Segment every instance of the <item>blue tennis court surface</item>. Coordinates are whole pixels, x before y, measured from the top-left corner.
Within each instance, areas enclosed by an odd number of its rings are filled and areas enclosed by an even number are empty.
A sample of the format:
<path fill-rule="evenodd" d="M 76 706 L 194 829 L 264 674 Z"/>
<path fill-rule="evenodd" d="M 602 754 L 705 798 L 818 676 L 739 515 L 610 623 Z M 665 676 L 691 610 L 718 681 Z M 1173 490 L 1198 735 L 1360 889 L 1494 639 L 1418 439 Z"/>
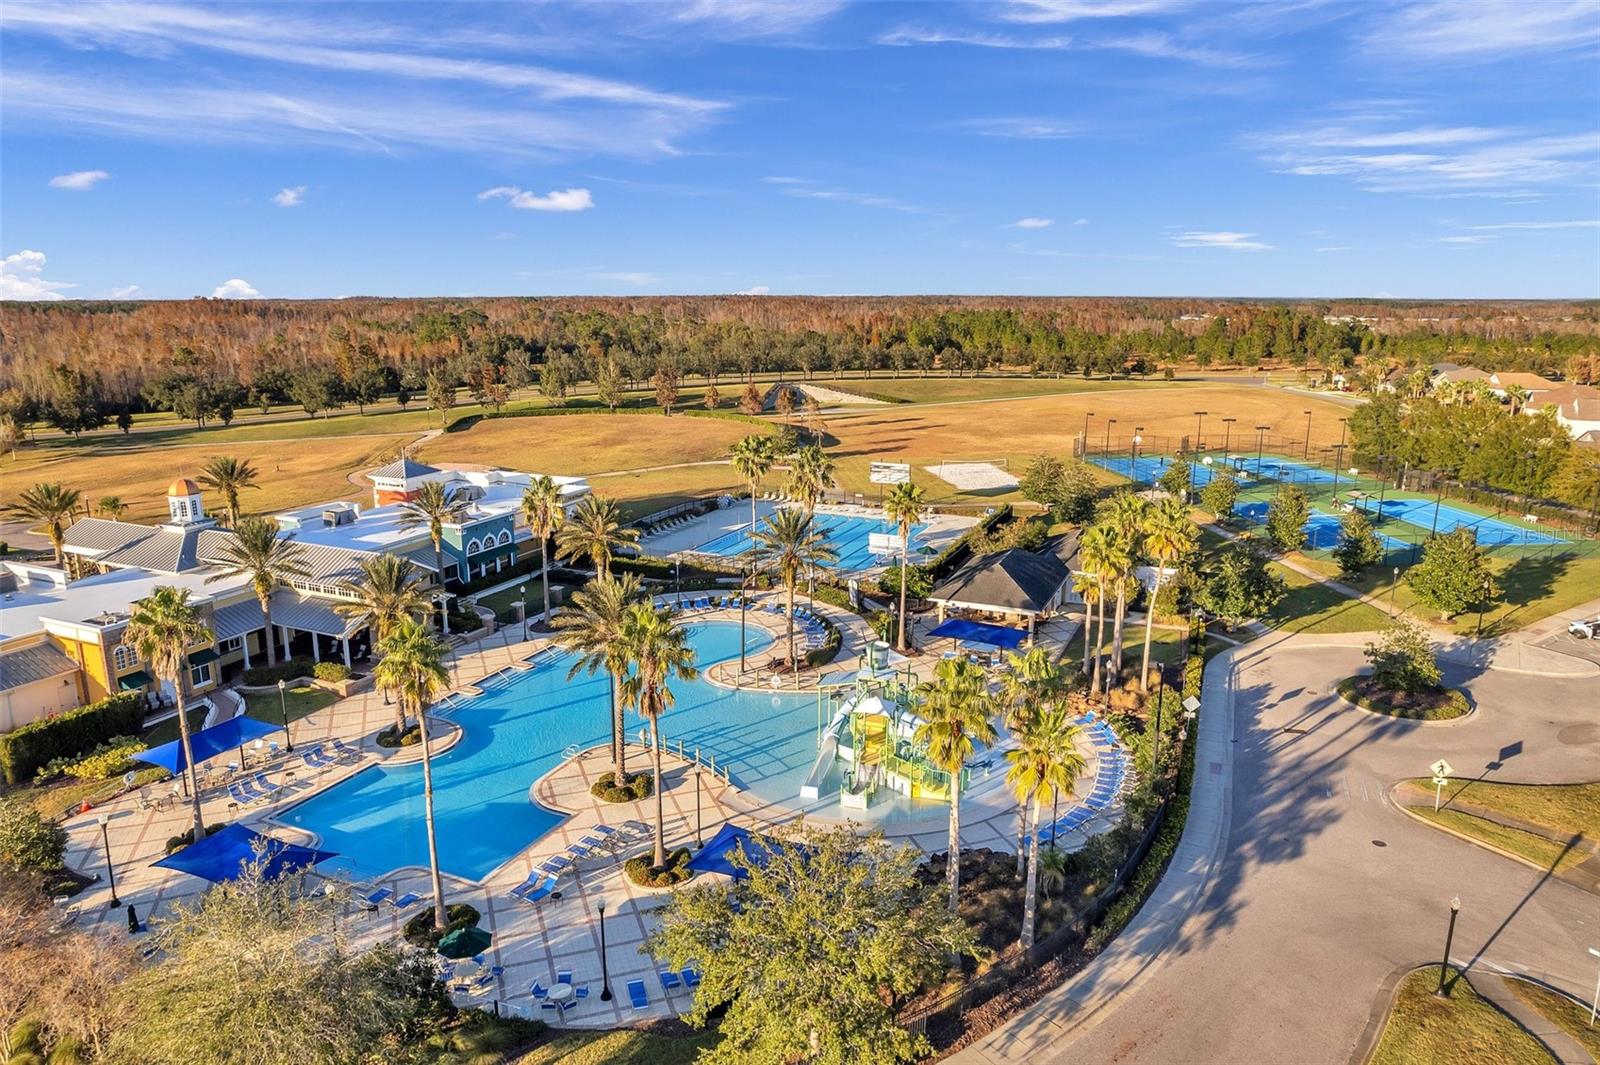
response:
<path fill-rule="evenodd" d="M 1237 456 L 1227 457 L 1216 455 L 1209 466 L 1202 462 L 1191 462 L 1191 481 L 1197 488 L 1209 484 L 1214 470 L 1230 469 L 1243 479 L 1261 478 L 1303 485 L 1332 485 L 1336 474 L 1314 465 L 1289 459 L 1266 456 L 1259 461 L 1252 456 Z M 1091 462 L 1140 484 L 1154 484 L 1173 463 L 1172 457 L 1160 455 L 1142 455 L 1136 458 L 1130 455 L 1090 456 Z"/>
<path fill-rule="evenodd" d="M 815 526 L 823 535 L 828 545 L 838 555 L 838 561 L 829 567 L 845 571 L 864 569 L 887 561 L 872 554 L 868 547 L 869 535 L 873 533 L 898 533 L 896 526 L 887 520 L 852 515 L 820 513 L 814 515 Z M 742 555 L 753 548 L 748 526 L 724 534 L 695 548 L 697 552 L 727 557 Z M 915 524 L 911 532 L 913 562 L 917 557 L 916 542 L 927 527 L 923 524 Z"/>
<path fill-rule="evenodd" d="M 1114 456 L 1091 456 L 1090 461 L 1099 466 L 1139 484 L 1154 484 L 1174 462 L 1167 456 L 1140 456 L 1136 459 L 1127 455 Z M 1191 463 L 1191 481 L 1194 486 L 1201 487 L 1209 484 L 1212 472 L 1211 468 L 1199 463 Z"/>
<path fill-rule="evenodd" d="M 1337 546 L 1340 538 L 1341 520 L 1340 516 L 1313 509 L 1305 525 L 1307 540 L 1306 548 L 1310 550 L 1326 550 Z M 1255 524 L 1265 524 L 1269 504 L 1265 502 L 1251 502 L 1235 505 L 1235 512 Z M 1406 548 L 1408 544 L 1379 532 L 1378 537 L 1386 549 Z"/>
<path fill-rule="evenodd" d="M 1394 519 L 1416 527 L 1423 531 L 1449 532 L 1461 527 L 1473 528 L 1478 543 L 1493 546 L 1520 545 L 1548 545 L 1568 542 L 1562 538 L 1543 531 L 1530 529 L 1491 517 L 1469 512 L 1441 502 L 1436 506 L 1435 501 L 1424 499 L 1386 499 L 1381 504 L 1368 500 L 1368 509 L 1378 512 L 1386 519 Z"/>

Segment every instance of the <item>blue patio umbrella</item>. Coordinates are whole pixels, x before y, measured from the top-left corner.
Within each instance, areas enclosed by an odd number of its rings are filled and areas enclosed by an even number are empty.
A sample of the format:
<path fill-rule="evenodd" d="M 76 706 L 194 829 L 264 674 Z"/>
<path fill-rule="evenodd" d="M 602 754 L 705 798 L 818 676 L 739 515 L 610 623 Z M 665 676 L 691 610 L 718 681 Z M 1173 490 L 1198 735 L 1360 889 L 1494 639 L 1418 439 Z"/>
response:
<path fill-rule="evenodd" d="M 726 822 L 714 837 L 691 858 L 688 868 L 697 872 L 717 872 L 739 879 L 749 876 L 747 869 L 735 865 L 732 859 L 736 849 L 742 848 L 747 866 L 764 867 L 771 859 L 773 852 L 783 850 L 782 844 L 757 835 Z"/>
<path fill-rule="evenodd" d="M 299 871 L 337 856 L 333 853 L 294 844 L 258 833 L 240 824 L 232 824 L 198 842 L 151 864 L 155 867 L 177 870 L 217 883 L 238 879 L 246 866 L 259 858 L 264 859 L 263 877 L 271 880 L 290 872 Z"/>
<path fill-rule="evenodd" d="M 975 643 L 1007 649 L 1018 649 L 1028 637 L 1028 633 L 1024 630 L 987 623 L 958 619 L 948 619 L 927 634 L 929 638 L 941 637 L 967 643 Z"/>
<path fill-rule="evenodd" d="M 271 725 L 247 716 L 240 716 L 191 734 L 190 744 L 195 764 L 200 764 L 217 755 L 237 750 L 243 762 L 243 744 L 282 730 L 280 726 Z M 151 748 L 139 754 L 137 760 L 165 768 L 175 775 L 179 775 L 188 766 L 180 739 Z"/>

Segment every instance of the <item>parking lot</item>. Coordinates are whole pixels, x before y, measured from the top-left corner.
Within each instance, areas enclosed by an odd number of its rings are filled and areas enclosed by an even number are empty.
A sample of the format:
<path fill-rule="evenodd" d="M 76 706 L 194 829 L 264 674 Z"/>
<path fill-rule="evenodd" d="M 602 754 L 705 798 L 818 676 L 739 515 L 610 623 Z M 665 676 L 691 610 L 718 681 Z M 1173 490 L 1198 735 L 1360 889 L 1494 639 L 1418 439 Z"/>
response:
<path fill-rule="evenodd" d="M 1548 648 L 1584 660 L 1600 664 L 1600 638 L 1590 639 L 1581 639 L 1568 633 L 1564 624 L 1561 629 L 1537 641 L 1537 646 Z"/>

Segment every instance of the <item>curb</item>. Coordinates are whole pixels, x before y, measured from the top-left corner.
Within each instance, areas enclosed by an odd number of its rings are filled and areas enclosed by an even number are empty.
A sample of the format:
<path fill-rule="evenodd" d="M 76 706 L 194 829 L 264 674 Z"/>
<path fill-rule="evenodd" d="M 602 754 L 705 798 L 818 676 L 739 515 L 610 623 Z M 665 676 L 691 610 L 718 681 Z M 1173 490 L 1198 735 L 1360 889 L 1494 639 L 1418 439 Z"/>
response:
<path fill-rule="evenodd" d="M 1389 786 L 1388 792 L 1391 803 L 1407 817 L 1436 831 L 1440 831 L 1476 846 L 1543 873 L 1548 873 L 1551 877 L 1578 889 L 1593 894 L 1581 885 L 1560 876 L 1542 864 L 1488 842 L 1445 825 L 1433 822 L 1413 812 L 1411 807 L 1396 800 L 1394 793 L 1402 782 L 1396 782 Z"/>
<path fill-rule="evenodd" d="M 1476 703 L 1469 700 L 1469 708 L 1466 713 L 1452 718 L 1434 720 L 1411 718 L 1370 709 L 1346 696 L 1339 690 L 1344 681 L 1340 681 L 1333 689 L 1333 694 L 1342 702 L 1354 709 L 1374 717 L 1403 724 L 1422 726 L 1456 726 L 1465 724 L 1477 717 L 1479 711 Z M 1459 689 L 1450 689 L 1461 694 L 1465 696 Z"/>

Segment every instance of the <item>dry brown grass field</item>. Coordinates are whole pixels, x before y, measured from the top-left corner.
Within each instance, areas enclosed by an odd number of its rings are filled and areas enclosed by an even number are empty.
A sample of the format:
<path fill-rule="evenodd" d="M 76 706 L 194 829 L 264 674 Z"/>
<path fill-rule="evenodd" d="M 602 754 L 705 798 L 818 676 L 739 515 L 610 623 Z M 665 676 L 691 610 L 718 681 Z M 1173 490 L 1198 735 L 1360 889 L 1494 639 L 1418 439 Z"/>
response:
<path fill-rule="evenodd" d="M 828 450 L 836 458 L 842 488 L 876 494 L 866 477 L 871 459 L 912 461 L 933 502 L 986 503 L 1012 498 L 1014 494 L 962 493 L 920 469 L 945 459 L 1006 458 L 1016 474 L 1035 453 L 1067 455 L 1088 411 L 1091 444 L 1100 444 L 1110 418 L 1114 446 L 1141 425 L 1147 448 L 1175 442 L 1195 428 L 1194 410 L 1207 409 L 1206 438 L 1213 447 L 1221 443 L 1222 417 L 1236 417 L 1233 438 L 1247 447 L 1255 424 L 1268 424 L 1288 438 L 1303 439 L 1306 409 L 1312 410 L 1312 448 L 1336 442 L 1346 406 L 1256 385 L 1148 383 L 1069 394 L 881 406 L 840 413 L 827 418 Z M 107 494 L 121 496 L 134 520 L 162 515 L 164 486 L 180 473 L 192 475 L 209 456 L 225 454 L 252 459 L 261 471 L 262 490 L 247 493 L 246 507 L 262 512 L 365 494 L 348 480 L 348 474 L 386 461 L 417 436 L 417 412 L 362 420 L 361 427 L 413 430 L 336 435 L 345 426 L 310 420 L 275 425 L 41 443 L 0 459 L 0 498 L 10 499 L 31 483 L 55 479 L 81 490 L 91 504 Z M 727 466 L 689 466 L 654 471 L 646 468 L 719 461 L 752 427 L 736 420 L 598 413 L 486 420 L 426 442 L 417 453 L 426 461 L 490 465 L 592 476 L 598 490 L 626 502 L 631 513 L 641 513 L 739 485 Z"/>

